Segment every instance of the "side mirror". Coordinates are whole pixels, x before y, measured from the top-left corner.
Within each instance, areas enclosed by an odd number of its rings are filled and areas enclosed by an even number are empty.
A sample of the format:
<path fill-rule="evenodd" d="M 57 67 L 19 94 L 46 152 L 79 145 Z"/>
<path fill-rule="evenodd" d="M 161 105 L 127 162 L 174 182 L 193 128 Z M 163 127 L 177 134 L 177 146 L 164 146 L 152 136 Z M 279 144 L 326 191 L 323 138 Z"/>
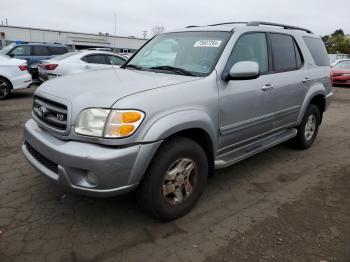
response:
<path fill-rule="evenodd" d="M 14 56 L 14 54 L 12 53 L 8 55 L 9 57 L 13 58 Z"/>
<path fill-rule="evenodd" d="M 233 65 L 228 74 L 227 80 L 239 80 L 254 79 L 260 76 L 260 67 L 258 63 L 257 62 L 249 61 L 242 61 Z"/>

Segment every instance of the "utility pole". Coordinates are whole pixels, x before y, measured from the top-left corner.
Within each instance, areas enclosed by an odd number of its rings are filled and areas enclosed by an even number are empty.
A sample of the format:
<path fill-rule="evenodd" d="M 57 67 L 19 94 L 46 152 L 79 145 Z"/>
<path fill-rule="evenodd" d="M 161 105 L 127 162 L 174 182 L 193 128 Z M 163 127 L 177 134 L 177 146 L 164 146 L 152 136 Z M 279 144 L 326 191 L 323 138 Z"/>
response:
<path fill-rule="evenodd" d="M 5 18 L 5 23 L 7 27 L 8 24 L 8 20 L 9 19 Z"/>
<path fill-rule="evenodd" d="M 117 15 L 115 12 L 114 17 L 114 44 L 113 49 L 116 49 L 116 40 L 117 26 Z"/>

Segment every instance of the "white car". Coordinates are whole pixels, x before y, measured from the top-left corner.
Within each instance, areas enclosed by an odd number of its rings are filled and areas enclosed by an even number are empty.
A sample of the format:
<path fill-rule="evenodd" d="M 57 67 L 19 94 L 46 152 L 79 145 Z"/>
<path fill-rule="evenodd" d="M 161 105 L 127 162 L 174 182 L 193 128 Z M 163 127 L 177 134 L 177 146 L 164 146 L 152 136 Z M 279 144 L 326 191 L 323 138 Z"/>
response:
<path fill-rule="evenodd" d="M 82 51 L 75 51 L 64 54 L 53 58 L 48 60 L 42 60 L 38 67 L 39 73 L 39 79 L 43 81 L 60 76 L 92 71 L 108 69 L 114 67 L 119 67 L 128 59 L 124 57 L 111 52 L 91 50 L 84 50 Z"/>
<path fill-rule="evenodd" d="M 30 86 L 32 82 L 32 77 L 28 70 L 27 64 L 26 60 L 22 60 L 14 58 L 4 55 L 0 55 L 0 100 L 5 98 L 9 96 L 12 90 L 22 89 Z"/>

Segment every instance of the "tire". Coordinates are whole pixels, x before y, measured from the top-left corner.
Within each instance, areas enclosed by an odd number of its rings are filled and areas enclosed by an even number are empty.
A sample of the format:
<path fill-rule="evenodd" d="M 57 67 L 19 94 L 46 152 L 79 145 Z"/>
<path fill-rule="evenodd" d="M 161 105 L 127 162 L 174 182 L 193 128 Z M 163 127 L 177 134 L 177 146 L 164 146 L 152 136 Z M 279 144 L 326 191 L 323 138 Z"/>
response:
<path fill-rule="evenodd" d="M 10 82 L 6 79 L 2 77 L 0 77 L 0 100 L 6 99 L 11 93 L 12 86 Z"/>
<path fill-rule="evenodd" d="M 199 199 L 206 185 L 208 174 L 208 163 L 207 156 L 203 149 L 199 144 L 192 140 L 184 137 L 173 137 L 164 143 L 157 152 L 152 161 L 137 191 L 137 201 L 141 208 L 148 212 L 154 217 L 165 222 L 170 221 L 185 215 L 191 210 Z M 190 172 L 185 173 L 185 169 Z"/>
<path fill-rule="evenodd" d="M 312 104 L 310 104 L 305 114 L 301 124 L 298 128 L 297 131 L 298 131 L 297 135 L 292 142 L 293 145 L 297 148 L 303 150 L 307 149 L 312 146 L 317 136 L 321 120 L 321 114 L 319 109 L 316 105 Z M 314 124 L 311 125 L 309 124 L 314 121 Z M 313 118 L 313 121 L 309 120 Z"/>

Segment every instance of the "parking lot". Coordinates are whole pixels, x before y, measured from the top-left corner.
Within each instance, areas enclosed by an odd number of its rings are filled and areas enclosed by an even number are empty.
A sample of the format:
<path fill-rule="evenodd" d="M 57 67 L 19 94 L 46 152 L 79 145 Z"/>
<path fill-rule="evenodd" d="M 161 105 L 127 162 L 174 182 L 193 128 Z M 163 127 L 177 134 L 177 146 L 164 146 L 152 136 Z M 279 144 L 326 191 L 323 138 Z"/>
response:
<path fill-rule="evenodd" d="M 262 153 L 231 167 L 218 172 L 209 181 L 205 192 L 195 209 L 188 215 L 174 222 L 164 223 L 154 220 L 139 210 L 132 194 L 108 199 L 96 199 L 78 196 L 63 192 L 31 167 L 24 158 L 20 150 L 22 139 L 22 127 L 31 114 L 31 103 L 35 87 L 14 93 L 9 99 L 0 102 L 0 231 L 0 261 L 190 261 L 350 261 L 350 116 L 350 89 L 334 88 L 335 95 L 333 103 L 326 114 L 315 145 L 308 151 L 298 151 L 284 144 Z"/>

